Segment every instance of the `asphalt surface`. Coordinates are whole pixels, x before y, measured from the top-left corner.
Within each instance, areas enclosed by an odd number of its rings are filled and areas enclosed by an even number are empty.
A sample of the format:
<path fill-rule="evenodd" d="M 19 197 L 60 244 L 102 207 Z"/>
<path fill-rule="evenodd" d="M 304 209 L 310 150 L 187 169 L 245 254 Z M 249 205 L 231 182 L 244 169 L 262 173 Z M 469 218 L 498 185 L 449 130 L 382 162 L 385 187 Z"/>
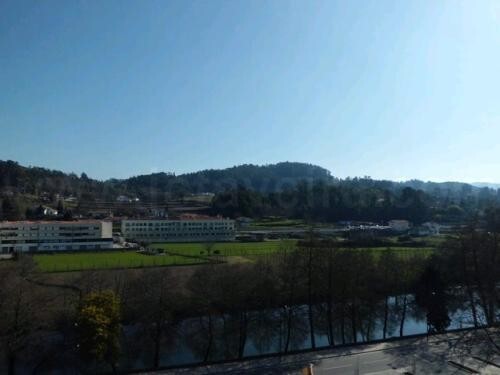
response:
<path fill-rule="evenodd" d="M 309 374 L 306 370 L 311 364 L 315 375 L 329 374 L 343 375 L 436 374 L 495 374 L 500 375 L 500 356 L 498 351 L 481 331 L 439 335 L 428 339 L 424 337 L 420 338 L 406 339 L 398 341 L 312 352 L 286 356 L 265 358 L 260 359 L 156 372 L 161 374 Z M 488 337 L 500 337 L 496 332 Z"/>

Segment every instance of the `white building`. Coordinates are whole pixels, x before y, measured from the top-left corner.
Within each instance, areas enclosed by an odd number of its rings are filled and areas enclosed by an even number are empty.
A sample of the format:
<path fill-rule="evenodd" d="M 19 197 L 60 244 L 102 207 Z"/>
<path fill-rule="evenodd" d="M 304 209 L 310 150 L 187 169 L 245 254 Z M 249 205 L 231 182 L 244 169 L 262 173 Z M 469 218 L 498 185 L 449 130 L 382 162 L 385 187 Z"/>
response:
<path fill-rule="evenodd" d="M 245 227 L 249 226 L 253 223 L 253 219 L 246 217 L 238 217 L 237 219 L 236 217 L 236 221 L 240 227 Z"/>
<path fill-rule="evenodd" d="M 112 248 L 113 244 L 112 235 L 112 223 L 99 221 L 20 221 L 18 222 L 0 222 L 0 253 L 24 252 L 33 251 L 53 251 L 76 250 L 92 250 Z"/>
<path fill-rule="evenodd" d="M 131 241 L 158 242 L 202 242 L 231 241 L 235 239 L 235 226 L 233 220 L 220 218 L 194 218 L 190 219 L 168 220 L 123 220 L 121 224 L 121 230 L 122 236 Z"/>
<path fill-rule="evenodd" d="M 441 226 L 437 223 L 433 222 L 427 222 L 422 224 L 422 227 L 427 231 L 428 235 L 439 235 Z"/>
<path fill-rule="evenodd" d="M 57 216 L 59 214 L 58 210 L 52 208 L 47 206 L 44 206 L 42 207 L 43 211 L 43 215 L 46 216 Z"/>
<path fill-rule="evenodd" d="M 398 232 L 404 232 L 410 229 L 410 224 L 408 220 L 390 220 L 388 223 L 388 224 L 391 229 L 392 230 Z"/>
<path fill-rule="evenodd" d="M 159 218 L 168 218 L 168 214 L 165 208 L 161 208 L 155 207 L 153 209 L 152 207 L 149 211 L 152 217 Z"/>

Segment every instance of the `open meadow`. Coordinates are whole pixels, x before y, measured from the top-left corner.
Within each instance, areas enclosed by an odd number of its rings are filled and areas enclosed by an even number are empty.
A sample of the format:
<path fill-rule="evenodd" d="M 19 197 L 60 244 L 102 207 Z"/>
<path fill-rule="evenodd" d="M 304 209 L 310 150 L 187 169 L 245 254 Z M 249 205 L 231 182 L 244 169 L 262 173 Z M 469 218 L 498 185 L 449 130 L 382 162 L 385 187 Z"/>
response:
<path fill-rule="evenodd" d="M 56 254 L 44 254 L 34 255 L 34 259 L 39 269 L 44 272 L 57 272 L 74 271 L 96 269 L 138 268 L 145 267 L 174 266 L 196 264 L 202 264 L 208 261 L 198 257 L 188 257 L 168 254 L 156 255 L 147 255 L 131 251 L 103 251 L 101 252 L 70 253 Z"/>
<path fill-rule="evenodd" d="M 252 256 L 272 254 L 284 249 L 290 249 L 296 246 L 297 241 L 293 240 L 280 240 L 275 241 L 247 242 L 237 242 L 203 243 L 166 243 L 154 244 L 149 247 L 163 250 L 171 254 L 175 254 L 189 256 L 208 256 L 213 255 L 226 256 Z"/>
<path fill-rule="evenodd" d="M 273 258 L 281 251 L 294 249 L 298 243 L 295 239 L 277 241 L 217 243 L 208 244 L 204 243 L 164 243 L 152 244 L 150 248 L 158 250 L 158 254 L 154 255 L 143 254 L 133 251 L 112 251 L 40 254 L 34 255 L 34 259 L 40 271 L 45 272 L 60 272 L 96 269 L 111 269 L 195 265 L 205 264 L 211 261 L 224 262 L 255 261 L 260 258 L 267 257 Z M 417 247 L 401 247 L 373 247 L 341 248 L 345 251 L 358 251 L 369 252 L 376 258 L 389 249 L 401 257 L 428 257 L 435 251 L 434 247 L 427 246 Z"/>

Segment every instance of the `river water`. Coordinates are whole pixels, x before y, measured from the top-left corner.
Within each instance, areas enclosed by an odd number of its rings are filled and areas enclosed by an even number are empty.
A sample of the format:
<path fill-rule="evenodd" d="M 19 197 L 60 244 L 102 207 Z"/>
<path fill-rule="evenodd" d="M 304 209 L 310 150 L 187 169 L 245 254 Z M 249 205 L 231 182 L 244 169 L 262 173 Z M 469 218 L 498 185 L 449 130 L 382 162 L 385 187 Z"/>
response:
<path fill-rule="evenodd" d="M 213 315 L 187 319 L 175 325 L 172 330 L 166 333 L 160 351 L 160 366 L 164 367 L 198 363 L 206 361 L 219 361 L 263 355 L 311 349 L 312 343 L 307 305 L 284 307 L 277 309 L 253 311 L 246 314 L 246 325 L 242 324 L 241 315 Z M 426 314 L 415 303 L 412 295 L 408 295 L 404 306 L 404 296 L 392 297 L 388 300 L 387 319 L 385 320 L 385 302 L 377 303 L 375 308 L 360 310 L 356 316 L 354 331 L 349 315 L 343 318 L 336 317 L 332 318 L 333 345 L 347 345 L 356 342 L 367 342 L 384 339 L 384 322 L 386 321 L 386 338 L 405 336 L 428 333 Z M 127 327 L 122 346 L 124 350 L 120 368 L 130 370 L 153 368 L 153 341 L 144 340 L 144 334 L 132 327 Z M 472 314 L 463 298 L 454 298 L 447 308 L 450 321 L 447 330 L 472 327 L 473 323 Z M 314 339 L 316 348 L 330 347 L 328 324 L 324 305 L 317 305 L 313 307 Z M 482 323 L 482 314 L 479 309 L 478 318 Z M 242 334 L 242 327 L 246 327 L 246 335 Z"/>

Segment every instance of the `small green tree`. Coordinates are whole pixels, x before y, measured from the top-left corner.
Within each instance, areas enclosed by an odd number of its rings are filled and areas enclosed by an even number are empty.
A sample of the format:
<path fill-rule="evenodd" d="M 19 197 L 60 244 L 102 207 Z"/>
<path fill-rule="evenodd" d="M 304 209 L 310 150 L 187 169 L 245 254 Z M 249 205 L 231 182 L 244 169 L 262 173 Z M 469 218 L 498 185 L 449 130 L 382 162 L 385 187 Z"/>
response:
<path fill-rule="evenodd" d="M 211 256 L 214 248 L 215 244 L 214 242 L 206 242 L 204 245 L 205 250 L 208 256 Z"/>
<path fill-rule="evenodd" d="M 120 300 L 112 291 L 93 292 L 83 298 L 78 312 L 77 323 L 79 342 L 79 349 L 82 357 L 87 360 L 104 361 L 110 365 L 115 373 L 116 365 L 120 351 Z"/>

